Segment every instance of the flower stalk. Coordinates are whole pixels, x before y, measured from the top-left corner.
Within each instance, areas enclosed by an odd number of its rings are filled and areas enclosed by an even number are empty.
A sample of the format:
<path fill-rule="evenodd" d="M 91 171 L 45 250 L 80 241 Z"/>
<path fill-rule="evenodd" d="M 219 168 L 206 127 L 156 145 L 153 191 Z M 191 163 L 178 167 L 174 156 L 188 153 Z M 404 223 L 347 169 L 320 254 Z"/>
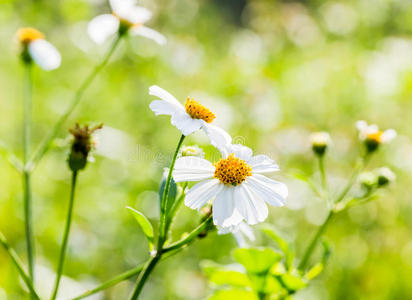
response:
<path fill-rule="evenodd" d="M 71 190 L 69 203 L 65 227 L 63 236 L 63 240 L 59 257 L 59 263 L 58 263 L 56 279 L 51 299 L 53 300 L 56 299 L 63 270 L 64 266 L 64 262 L 67 249 L 67 247 L 70 231 L 72 220 L 73 211 L 75 196 L 75 191 L 77 180 L 78 171 L 73 171 L 72 174 Z"/>
<path fill-rule="evenodd" d="M 13 248 L 11 248 L 6 239 L 4 235 L 0 232 L 0 243 L 7 252 L 11 259 L 30 292 L 32 298 L 36 299 L 40 299 L 35 290 L 31 279 L 29 275 L 25 272 L 22 261 L 21 260 Z"/>
<path fill-rule="evenodd" d="M 32 220 L 32 197 L 30 179 L 30 172 L 25 168 L 23 168 L 23 182 L 24 204 L 24 217 L 26 242 L 28 261 L 28 269 L 30 278 L 34 283 L 34 242 Z M 29 157 L 31 136 L 31 113 L 32 91 L 32 65 L 31 61 L 24 61 L 25 71 L 24 94 L 23 117 L 23 164 L 26 165 Z"/>

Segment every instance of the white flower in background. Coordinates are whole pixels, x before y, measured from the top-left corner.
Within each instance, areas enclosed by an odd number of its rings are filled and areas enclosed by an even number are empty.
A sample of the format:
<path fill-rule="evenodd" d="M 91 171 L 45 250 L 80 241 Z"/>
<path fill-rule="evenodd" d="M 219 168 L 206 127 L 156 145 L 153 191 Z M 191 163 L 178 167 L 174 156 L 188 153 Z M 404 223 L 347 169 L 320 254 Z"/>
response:
<path fill-rule="evenodd" d="M 88 32 L 90 37 L 95 43 L 100 44 L 104 43 L 107 38 L 117 33 L 120 34 L 130 33 L 132 35 L 139 35 L 151 39 L 161 45 L 165 44 L 167 40 L 163 35 L 158 32 L 143 25 L 146 22 L 151 19 L 152 13 L 147 9 L 136 5 L 136 0 L 110 0 L 110 4 L 112 9 L 112 14 L 106 14 L 100 15 L 91 20 L 88 25 Z"/>
<path fill-rule="evenodd" d="M 313 151 L 318 155 L 323 156 L 327 148 L 331 143 L 332 141 L 330 136 L 329 133 L 325 132 L 316 132 L 311 134 L 310 139 Z"/>
<path fill-rule="evenodd" d="M 268 215 L 268 210 L 266 202 L 274 206 L 283 206 L 288 193 L 286 185 L 267 177 L 262 174 L 278 171 L 279 167 L 268 157 L 264 155 L 252 156 L 252 150 L 242 145 L 228 145 L 222 151 L 223 158 L 213 164 L 205 159 L 194 157 L 181 157 L 176 162 L 173 177 L 176 182 L 195 181 L 200 181 L 187 192 L 184 204 L 193 209 L 199 209 L 213 199 L 213 219 L 215 225 L 226 228 L 239 225 L 244 220 L 251 225 L 264 221 Z"/>
<path fill-rule="evenodd" d="M 252 242 L 255 241 L 255 236 L 251 227 L 244 222 L 242 222 L 236 226 L 233 226 L 224 228 L 222 227 L 218 228 L 218 234 L 225 234 L 232 233 L 239 247 L 247 247 L 249 243 L 248 242 L 248 241 Z"/>
<path fill-rule="evenodd" d="M 379 130 L 378 126 L 374 124 L 370 125 L 365 121 L 361 120 L 356 122 L 356 126 L 359 131 L 359 137 L 361 141 L 364 141 L 369 151 L 371 152 L 377 149 L 378 146 L 383 143 L 387 143 L 393 140 L 397 135 L 396 131 L 394 129 L 390 129 L 383 131 Z"/>
<path fill-rule="evenodd" d="M 52 44 L 45 40 L 45 37 L 43 33 L 33 28 L 28 27 L 26 28 L 20 28 L 17 32 L 17 37 L 20 43 L 23 47 L 22 51 L 23 59 L 27 62 L 34 61 L 38 66 L 47 71 L 55 69 L 59 67 L 61 62 L 61 58 L 60 54 L 56 48 Z"/>
<path fill-rule="evenodd" d="M 194 146 L 182 146 L 179 152 L 179 157 L 191 156 L 195 156 L 203 158 L 205 154 L 203 150 L 199 147 L 196 145 L 192 145 Z"/>
<path fill-rule="evenodd" d="M 215 118 L 215 115 L 208 109 L 193 99 L 187 98 L 186 102 L 184 106 L 172 95 L 158 86 L 151 86 L 149 89 L 149 94 L 159 98 L 162 100 L 155 100 L 150 103 L 151 110 L 157 115 L 171 115 L 171 123 L 182 132 L 182 134 L 186 136 L 202 128 L 208 136 L 212 144 L 219 149 L 222 149 L 231 143 L 231 139 L 230 135 L 220 128 L 211 124 Z"/>

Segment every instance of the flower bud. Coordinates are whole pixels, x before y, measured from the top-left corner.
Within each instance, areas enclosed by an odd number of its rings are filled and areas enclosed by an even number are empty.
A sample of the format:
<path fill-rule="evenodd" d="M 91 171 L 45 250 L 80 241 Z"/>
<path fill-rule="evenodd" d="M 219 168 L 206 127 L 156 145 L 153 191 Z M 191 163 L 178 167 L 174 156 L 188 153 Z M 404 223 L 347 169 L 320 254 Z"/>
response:
<path fill-rule="evenodd" d="M 376 169 L 375 172 L 377 176 L 377 181 L 378 187 L 382 187 L 387 185 L 396 180 L 396 175 L 387 167 L 381 167 L 383 168 Z"/>
<path fill-rule="evenodd" d="M 378 181 L 376 174 L 372 172 L 362 172 L 359 176 L 359 181 L 362 187 L 369 191 L 375 187 L 377 183 L 377 179 Z"/>
<path fill-rule="evenodd" d="M 91 128 L 86 124 L 83 128 L 76 123 L 75 127 L 70 129 L 69 130 L 73 137 L 71 148 L 68 159 L 69 168 L 73 171 L 77 171 L 81 170 L 85 168 L 87 163 L 90 151 L 95 148 L 95 143 L 92 135 L 96 130 L 101 129 L 103 125 L 101 124 Z"/>
<path fill-rule="evenodd" d="M 180 149 L 179 153 L 179 157 L 192 156 L 203 158 L 204 158 L 204 152 L 201 148 L 196 145 L 192 145 L 194 146 L 184 146 Z"/>
<path fill-rule="evenodd" d="M 312 149 L 316 155 L 320 156 L 324 155 L 326 151 L 328 146 L 330 145 L 331 141 L 330 135 L 326 132 L 318 132 L 311 134 L 310 139 L 310 140 L 312 147 Z"/>

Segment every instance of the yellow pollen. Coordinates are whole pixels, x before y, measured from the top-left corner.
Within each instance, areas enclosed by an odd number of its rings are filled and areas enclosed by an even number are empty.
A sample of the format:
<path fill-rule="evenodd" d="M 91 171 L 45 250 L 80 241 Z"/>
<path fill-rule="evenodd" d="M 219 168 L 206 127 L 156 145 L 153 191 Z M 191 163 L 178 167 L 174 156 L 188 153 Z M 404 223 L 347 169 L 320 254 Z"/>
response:
<path fill-rule="evenodd" d="M 201 119 L 208 123 L 210 123 L 215 119 L 215 115 L 207 108 L 202 105 L 198 102 L 193 99 L 191 99 L 188 97 L 185 104 L 185 108 L 187 113 L 194 119 Z"/>
<path fill-rule="evenodd" d="M 230 154 L 226 159 L 222 159 L 215 163 L 214 164 L 215 168 L 214 177 L 220 180 L 224 184 L 230 184 L 236 186 L 240 184 L 245 181 L 247 177 L 252 175 L 252 169 L 244 160 L 234 157 L 234 154 Z"/>
<path fill-rule="evenodd" d="M 20 28 L 17 32 L 17 37 L 21 43 L 26 44 L 28 44 L 33 41 L 39 39 L 43 39 L 45 38 L 44 34 L 39 31 L 36 29 L 29 27 L 25 28 Z"/>
<path fill-rule="evenodd" d="M 382 138 L 383 132 L 381 131 L 376 131 L 378 132 L 371 133 L 367 135 L 367 140 L 375 142 L 379 144 L 382 142 Z"/>

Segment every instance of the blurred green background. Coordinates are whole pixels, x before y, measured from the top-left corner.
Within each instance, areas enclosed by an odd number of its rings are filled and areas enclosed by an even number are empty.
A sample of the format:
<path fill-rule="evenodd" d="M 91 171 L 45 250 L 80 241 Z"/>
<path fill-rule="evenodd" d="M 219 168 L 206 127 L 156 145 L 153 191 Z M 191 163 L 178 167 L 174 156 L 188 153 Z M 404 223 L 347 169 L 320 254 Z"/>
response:
<path fill-rule="evenodd" d="M 292 176 L 296 172 L 311 174 L 318 180 L 315 161 L 308 145 L 308 135 L 313 131 L 325 130 L 331 133 L 334 143 L 327 160 L 328 179 L 334 191 L 339 191 L 352 169 L 359 150 L 354 122 L 363 119 L 398 131 L 399 135 L 392 145 L 384 146 L 371 163 L 371 167 L 391 166 L 399 178 L 378 200 L 338 215 L 325 235 L 334 247 L 333 255 L 325 271 L 310 287 L 296 295 L 295 299 L 412 299 L 412 207 L 410 195 L 412 168 L 411 114 L 412 110 L 412 2 L 407 0 L 305 1 L 243 0 L 146 0 L 138 3 L 154 11 L 154 18 L 148 25 L 167 35 L 168 44 L 163 47 L 143 38 L 131 38 L 123 42 L 108 65 L 86 93 L 82 102 L 70 119 L 55 146 L 42 161 L 33 177 L 37 270 L 37 284 L 41 295 L 48 295 L 52 285 L 68 200 L 70 174 L 66 164 L 66 129 L 76 122 L 104 122 L 106 129 L 99 134 L 100 146 L 94 163 L 81 173 L 74 219 L 61 293 L 64 300 L 143 262 L 148 256 L 148 248 L 143 234 L 125 207 L 129 205 L 142 211 L 156 224 L 158 220 L 158 184 L 179 138 L 179 131 L 171 126 L 169 117 L 155 117 L 148 106 L 152 98 L 148 94 L 148 87 L 156 83 L 183 101 L 190 95 L 211 108 L 217 115 L 216 123 L 229 131 L 235 140 L 272 157 L 279 163 L 281 170 L 275 177 L 288 183 L 290 194 L 286 208 L 271 208 L 268 223 L 274 224 L 287 239 L 294 242 L 299 254 L 327 213 L 326 205 L 314 196 L 307 187 Z M 73 92 L 103 55 L 110 43 L 99 46 L 93 45 L 86 33 L 87 22 L 94 16 L 110 11 L 104 0 L 20 0 L 0 0 L 0 138 L 21 155 L 23 69 L 19 61 L 15 31 L 22 26 L 36 26 L 62 52 L 62 65 L 57 71 L 45 72 L 36 67 L 33 106 L 33 150 L 68 105 Z M 203 259 L 211 259 L 221 263 L 232 263 L 230 254 L 236 243 L 231 235 L 219 236 L 212 233 L 181 253 L 159 265 L 145 287 L 142 299 L 205 299 L 212 291 L 198 264 Z M 20 175 L 1 158 L 0 163 L 0 229 L 25 260 L 21 180 Z M 5 252 L 0 249 L 0 299 L 25 299 L 18 275 Z M 182 206 L 174 226 L 175 238 L 197 225 L 199 217 L 195 211 Z M 133 287 L 134 279 L 97 295 L 94 299 L 125 299 Z M 217 151 L 210 147 L 204 133 L 198 132 L 186 141 L 205 147 L 207 159 L 219 158 Z M 257 245 L 267 245 L 265 238 L 258 236 Z"/>

